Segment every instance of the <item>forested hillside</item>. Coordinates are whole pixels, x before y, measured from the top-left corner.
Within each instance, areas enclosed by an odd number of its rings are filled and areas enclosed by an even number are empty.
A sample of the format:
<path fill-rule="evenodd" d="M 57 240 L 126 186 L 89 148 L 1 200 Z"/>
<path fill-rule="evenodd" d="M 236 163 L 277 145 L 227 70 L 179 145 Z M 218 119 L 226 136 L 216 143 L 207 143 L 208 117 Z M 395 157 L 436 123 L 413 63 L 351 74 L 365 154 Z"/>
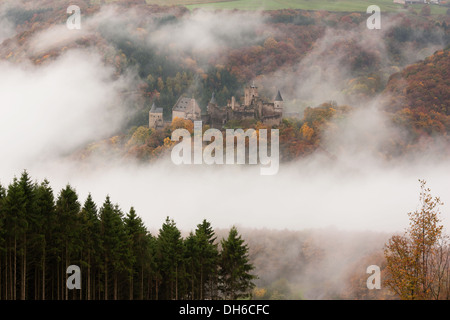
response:
<path fill-rule="evenodd" d="M 351 228 L 360 224 L 388 228 L 406 208 L 406 197 L 413 175 L 426 174 L 445 180 L 450 152 L 450 11 L 420 5 L 382 12 L 382 29 L 370 31 L 366 26 L 367 15 L 362 12 L 288 9 L 266 10 L 200 10 L 197 6 L 165 5 L 160 0 L 77 1 L 82 17 L 80 30 L 67 29 L 67 2 L 50 0 L 16 1 L 0 2 L 0 74 L 2 167 L 0 190 L 0 300 L 25 299 L 47 300 L 176 299 L 440 299 L 450 297 L 449 248 L 434 210 L 421 203 L 423 210 L 410 214 L 412 229 L 401 236 L 383 232 L 337 230 L 327 224 L 347 223 Z M 221 129 L 252 129 L 279 129 L 281 175 L 260 181 L 239 166 L 235 176 L 215 168 L 184 167 L 177 172 L 168 158 L 175 142 L 171 140 L 172 131 L 182 128 L 193 134 L 193 121 L 172 117 L 172 107 L 181 96 L 195 98 L 204 113 L 213 93 L 218 105 L 224 108 L 234 95 L 239 102 L 250 82 L 257 84 L 262 101 L 272 102 L 279 89 L 284 99 L 284 117 L 278 126 L 269 126 L 256 120 L 230 121 Z M 9 177 L 28 167 L 40 177 L 56 177 L 55 185 L 75 179 L 86 189 L 101 190 L 104 202 L 95 202 L 92 194 L 81 200 L 74 185 L 55 191 L 47 180 L 37 182 L 25 171 L 8 183 Z M 226 222 L 255 216 L 264 223 L 308 228 L 310 220 L 324 229 L 286 230 L 227 227 Z M 388 281 L 381 290 L 367 291 L 367 265 L 377 264 Z M 173 212 L 182 218 L 200 214 L 220 220 L 223 227 L 215 229 L 215 219 L 200 219 L 194 230 L 181 230 L 171 218 Z M 67 266 L 79 265 L 82 273 L 82 290 L 67 290 Z M 149 128 L 149 112 L 153 104 L 163 109 L 164 124 L 160 129 Z M 122 201 L 139 201 L 143 212 L 123 208 L 107 195 L 111 188 Z M 167 211 L 171 213 L 160 227 L 143 222 Z M 421 246 L 420 223 L 431 240 Z M 229 210 L 215 211 L 210 208 L 218 204 Z M 432 226 L 422 223 L 426 217 L 434 220 Z M 431 266 L 419 261 L 426 256 Z M 441 204 L 429 197 L 428 203 Z M 177 204 L 178 211 L 168 205 Z"/>
<path fill-rule="evenodd" d="M 405 137 L 403 145 L 409 147 L 420 142 L 431 141 L 436 138 L 446 143 L 448 142 L 448 135 L 450 128 L 450 115 L 448 109 L 450 105 L 450 47 L 445 49 L 436 51 L 434 54 L 421 61 L 407 67 L 400 72 L 393 74 L 390 78 L 385 89 L 386 99 L 385 109 L 392 114 L 395 125 L 403 129 L 408 133 Z M 441 149 L 444 154 L 448 149 L 444 147 Z"/>
<path fill-rule="evenodd" d="M 14 29 L 13 36 L 4 40 L 0 49 L 0 57 L 8 62 L 21 63 L 28 61 L 38 65 L 47 64 L 66 52 L 75 49 L 91 49 L 101 54 L 104 63 L 115 68 L 117 76 L 122 75 L 132 69 L 137 72 L 136 88 L 122 94 L 127 98 L 128 118 L 122 133 L 136 126 L 147 125 L 148 113 L 153 102 L 164 109 L 164 117 L 171 120 L 171 108 L 181 95 L 195 96 L 204 110 L 214 91 L 219 105 L 225 105 L 232 95 L 241 96 L 243 87 L 253 80 L 257 80 L 265 96 L 270 99 L 278 87 L 289 100 L 287 104 L 289 111 L 301 112 L 306 106 L 315 107 L 328 101 L 311 101 L 297 89 L 300 84 L 308 81 L 311 74 L 300 62 L 315 50 L 319 50 L 314 62 L 320 70 L 319 61 L 331 63 L 322 72 L 342 74 L 340 91 L 351 101 L 371 98 L 383 91 L 389 76 L 417 58 L 421 58 L 437 46 L 450 44 L 450 16 L 424 16 L 415 12 L 396 14 L 387 12 L 386 19 L 392 20 L 383 34 L 367 34 L 362 37 L 368 37 L 365 44 L 356 32 L 365 26 L 366 16 L 359 13 L 341 13 L 322 11 L 307 11 L 287 9 L 264 12 L 260 14 L 246 13 L 250 25 L 244 25 L 239 14 L 235 17 L 227 12 L 218 12 L 220 20 L 227 24 L 236 23 L 236 28 L 220 31 L 221 22 L 206 26 L 199 23 L 197 11 L 191 12 L 181 6 L 174 7 L 150 5 L 128 1 L 119 1 L 110 6 L 97 4 L 86 1 L 79 4 L 86 24 L 80 32 L 61 34 L 56 27 L 64 23 L 67 17 L 65 4 L 60 2 L 32 1 L 19 6 L 9 5 L 5 19 Z M 200 38 L 191 38 L 187 44 L 183 39 L 182 28 L 197 28 L 203 32 L 205 37 L 215 36 L 215 42 L 201 44 Z M 327 44 L 327 50 L 320 50 L 320 39 L 327 36 L 331 31 L 336 33 L 334 40 Z M 369 40 L 373 36 L 384 44 L 375 46 Z M 214 19 L 213 13 L 207 13 L 207 19 Z M 113 14 L 116 19 L 107 19 Z M 172 38 L 165 35 L 174 34 Z"/>

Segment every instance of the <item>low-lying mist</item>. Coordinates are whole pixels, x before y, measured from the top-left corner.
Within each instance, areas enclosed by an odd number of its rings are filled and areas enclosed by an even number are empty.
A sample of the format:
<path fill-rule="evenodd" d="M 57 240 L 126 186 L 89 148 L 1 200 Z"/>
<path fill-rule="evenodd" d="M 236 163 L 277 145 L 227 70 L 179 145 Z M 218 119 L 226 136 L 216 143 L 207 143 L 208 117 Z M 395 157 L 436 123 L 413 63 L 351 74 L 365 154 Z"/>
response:
<path fill-rule="evenodd" d="M 157 228 L 168 215 L 175 220 L 181 229 L 191 230 L 204 218 L 211 220 L 214 226 L 224 228 L 236 224 L 243 227 L 285 229 L 296 230 L 331 226 L 345 230 L 400 231 L 407 225 L 407 212 L 415 210 L 418 204 L 419 179 L 426 179 L 434 194 L 439 195 L 445 204 L 450 198 L 450 173 L 448 161 L 436 160 L 440 149 L 431 149 L 425 154 L 389 162 L 379 157 L 373 147 L 390 143 L 391 135 L 398 134 L 397 129 L 390 126 L 376 99 L 368 105 L 360 106 L 345 122 L 341 137 L 325 133 L 323 143 L 336 157 L 331 159 L 320 153 L 288 164 L 281 164 L 279 172 L 276 176 L 261 176 L 255 166 L 176 166 L 166 157 L 153 164 L 145 165 L 109 158 L 88 160 L 82 163 L 70 159 L 70 153 L 90 142 L 110 136 L 117 132 L 125 122 L 126 114 L 121 103 L 120 93 L 137 85 L 132 76 L 115 78 L 112 70 L 101 63 L 101 57 L 93 50 L 71 49 L 60 57 L 39 67 L 25 63 L 0 63 L 0 146 L 2 150 L 0 180 L 5 185 L 26 168 L 36 180 L 49 179 L 56 192 L 69 182 L 76 188 L 83 202 L 89 191 L 100 205 L 108 193 L 126 212 L 133 205 L 150 229 Z M 213 51 L 237 39 L 239 45 L 247 41 L 246 35 L 251 29 L 263 27 L 264 20 L 257 12 L 243 19 L 242 14 L 226 13 L 228 19 L 239 22 L 234 30 L 230 25 L 220 32 L 214 13 L 199 11 L 177 24 L 169 25 L 156 32 L 152 38 L 145 38 L 147 45 L 172 46 L 167 34 L 176 33 L 175 49 L 193 51 L 208 47 Z M 318 61 L 316 55 L 326 51 L 334 34 L 331 29 L 311 53 L 300 62 L 300 66 L 310 65 L 328 72 L 328 76 L 312 77 L 313 73 L 303 72 L 304 78 L 295 82 L 297 98 L 309 91 L 308 100 L 339 100 L 343 70 L 333 76 L 329 70 L 338 70 L 339 59 Z M 57 26 L 51 30 L 39 33 L 30 50 L 42 50 L 53 45 L 58 33 L 68 32 L 63 27 Z M 87 34 L 112 16 L 103 10 L 87 22 Z M 291 74 L 275 75 L 279 89 L 298 75 L 296 69 Z M 201 41 L 194 44 L 182 34 L 197 33 L 196 29 L 203 34 Z M 377 41 L 362 37 L 361 47 Z M 445 223 L 448 227 L 448 208 L 444 207 Z M 383 45 L 379 44 L 375 49 L 383 54 Z M 117 26 L 112 22 L 111 33 L 116 32 Z M 193 29 L 183 29 L 187 22 Z"/>
<path fill-rule="evenodd" d="M 261 13 L 217 12 L 196 11 L 174 22 L 159 25 L 132 9 L 124 13 L 109 7 L 83 20 L 83 29 L 69 34 L 63 23 L 35 33 L 29 43 L 22 44 L 22 59 L 15 62 L 0 61 L 0 183 L 5 186 L 26 169 L 37 182 L 47 178 L 56 193 L 69 183 L 76 189 L 82 203 L 90 192 L 99 207 L 107 195 L 127 213 L 132 205 L 153 235 L 169 215 L 185 235 L 204 219 L 209 220 L 218 233 L 218 239 L 225 237 L 229 227 L 236 224 L 249 244 L 251 258 L 260 277 L 256 285 L 264 287 L 277 286 L 292 289 L 292 297 L 317 299 L 343 295 L 349 271 L 354 267 L 364 276 L 366 266 L 379 262 L 364 258 L 380 251 L 384 242 L 391 233 L 403 231 L 408 224 L 408 213 L 419 207 L 419 179 L 426 180 L 433 194 L 443 200 L 442 217 L 445 228 L 450 228 L 450 163 L 438 143 L 422 148 L 423 152 L 387 160 L 380 151 L 392 147 L 392 138 L 407 134 L 393 124 L 385 113 L 381 95 L 367 101 L 359 101 L 343 93 L 351 69 L 344 62 L 347 52 L 336 47 L 340 41 L 351 43 L 360 48 L 373 48 L 373 57 L 381 61 L 380 68 L 389 72 L 391 64 L 383 39 L 387 31 L 369 32 L 362 23 L 361 30 L 345 31 L 329 28 L 304 58 L 292 67 L 285 67 L 257 79 L 258 84 L 272 91 L 280 89 L 287 105 L 290 100 L 303 101 L 313 107 L 328 100 L 350 105 L 354 110 L 344 119 L 338 120 L 322 135 L 321 148 L 313 155 L 287 163 L 281 163 L 278 175 L 262 176 L 256 165 L 174 165 L 169 156 L 148 164 L 112 156 L 94 157 L 83 160 L 73 157 L 74 153 L 92 142 L 110 137 L 123 131 L 130 115 L 127 93 L 136 91 L 139 81 L 138 72 L 131 67 L 120 75 L 111 67 L 105 65 L 101 52 L 95 48 L 71 49 L 69 43 L 101 34 L 106 37 L 132 37 L 126 41 L 140 41 L 145 48 L 159 47 L 175 60 L 200 54 L 203 69 L 207 71 L 209 59 L 226 47 L 236 48 L 261 42 L 265 38 L 255 37 L 254 29 L 265 30 L 261 35 L 273 35 L 277 32 L 265 26 L 265 18 Z M 61 46 L 69 46 L 65 52 L 41 65 L 32 64 L 26 57 L 35 56 Z M 14 26 L 6 15 L 6 9 L 0 5 L 0 42 L 14 36 Z M 406 46 L 402 54 L 411 63 L 424 56 L 423 52 L 413 53 Z M 291 106 L 292 111 L 302 112 L 304 106 Z M 398 22 L 385 20 L 387 30 Z M 430 51 L 440 46 L 434 43 L 429 46 Z"/>

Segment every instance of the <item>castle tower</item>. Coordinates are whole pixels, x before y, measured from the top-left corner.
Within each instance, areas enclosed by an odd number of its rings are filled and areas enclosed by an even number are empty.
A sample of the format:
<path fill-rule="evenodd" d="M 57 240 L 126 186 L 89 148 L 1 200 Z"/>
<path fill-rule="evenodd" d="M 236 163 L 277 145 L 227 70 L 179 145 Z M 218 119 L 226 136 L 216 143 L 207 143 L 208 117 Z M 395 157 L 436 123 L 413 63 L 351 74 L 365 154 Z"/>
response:
<path fill-rule="evenodd" d="M 209 104 L 216 105 L 217 105 L 217 103 L 215 97 L 215 92 L 213 92 L 212 95 L 211 99 L 209 103 Z"/>
<path fill-rule="evenodd" d="M 213 91 L 212 96 L 207 106 L 207 112 L 213 112 L 211 111 L 215 108 L 213 107 L 217 107 L 217 102 L 215 98 L 215 91 L 214 93 Z"/>
<path fill-rule="evenodd" d="M 258 87 L 256 87 L 254 81 L 253 81 L 252 85 L 246 88 L 245 89 L 245 106 L 250 106 L 252 102 L 253 99 L 258 97 Z"/>
<path fill-rule="evenodd" d="M 281 112 L 282 114 L 283 108 L 283 100 L 280 92 L 279 89 L 277 95 L 274 100 L 274 105 L 275 111 Z"/>
<path fill-rule="evenodd" d="M 154 102 L 153 103 L 151 109 L 149 113 L 149 128 L 159 128 L 163 127 L 163 109 L 161 108 L 157 108 Z"/>

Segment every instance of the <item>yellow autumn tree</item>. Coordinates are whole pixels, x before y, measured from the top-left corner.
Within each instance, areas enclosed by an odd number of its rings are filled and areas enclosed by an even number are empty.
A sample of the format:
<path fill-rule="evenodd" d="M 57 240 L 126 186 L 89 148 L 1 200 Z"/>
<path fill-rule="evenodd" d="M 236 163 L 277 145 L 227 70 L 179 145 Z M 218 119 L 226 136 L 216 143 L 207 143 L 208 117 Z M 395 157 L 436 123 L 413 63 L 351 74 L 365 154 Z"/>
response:
<path fill-rule="evenodd" d="M 164 140 L 164 147 L 167 148 L 171 148 L 175 143 L 176 142 L 172 141 L 170 137 L 166 137 Z"/>
<path fill-rule="evenodd" d="M 192 121 L 183 119 L 183 118 L 176 117 L 172 120 L 171 127 L 171 131 L 173 131 L 177 129 L 186 129 L 192 134 L 193 132 L 194 126 Z"/>
<path fill-rule="evenodd" d="M 267 292 L 268 291 L 264 288 L 260 288 L 256 287 L 253 290 L 253 297 L 256 299 L 262 299 L 266 296 Z"/>
<path fill-rule="evenodd" d="M 402 300 L 420 300 L 449 299 L 450 278 L 449 249 L 447 237 L 443 232 L 443 227 L 441 223 L 439 207 L 443 204 L 439 197 L 432 197 L 430 189 L 426 187 L 426 182 L 419 179 L 421 188 L 420 197 L 420 208 L 413 212 L 408 213 L 410 224 L 404 235 L 396 235 L 390 238 L 385 247 L 384 253 L 387 263 L 387 278 L 385 282 Z"/>
<path fill-rule="evenodd" d="M 304 140 L 309 141 L 310 141 L 314 133 L 314 129 L 308 126 L 309 125 L 305 122 L 302 126 L 300 130 L 301 135 Z"/>

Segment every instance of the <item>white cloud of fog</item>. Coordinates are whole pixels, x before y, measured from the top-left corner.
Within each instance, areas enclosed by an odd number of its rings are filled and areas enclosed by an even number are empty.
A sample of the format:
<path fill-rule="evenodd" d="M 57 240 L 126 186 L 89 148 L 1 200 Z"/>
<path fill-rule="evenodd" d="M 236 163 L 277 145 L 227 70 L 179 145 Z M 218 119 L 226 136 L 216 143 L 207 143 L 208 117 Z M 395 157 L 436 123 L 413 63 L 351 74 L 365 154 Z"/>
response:
<path fill-rule="evenodd" d="M 66 25 L 55 25 L 38 33 L 31 39 L 30 44 L 29 52 L 34 55 L 43 54 L 48 51 L 54 48 L 60 48 L 68 45 L 74 42 L 84 36 L 92 34 L 88 27 L 83 24 L 84 28 L 77 30 L 68 30 Z"/>
<path fill-rule="evenodd" d="M 71 32 L 65 32 L 65 25 L 56 25 L 39 33 L 34 39 L 31 46 L 34 51 L 48 50 L 55 46 L 60 46 L 84 36 L 93 35 L 101 28 L 106 29 L 114 36 L 127 36 L 130 41 L 138 41 L 152 47 L 168 50 L 175 55 L 185 52 L 193 52 L 197 55 L 206 56 L 216 54 L 223 48 L 229 48 L 231 44 L 235 46 L 251 45 L 261 40 L 263 36 L 255 36 L 255 31 L 260 30 L 264 27 L 266 33 L 271 29 L 264 25 L 264 17 L 257 11 L 243 12 L 212 12 L 208 10 L 199 10 L 186 14 L 174 21 L 169 20 L 164 23 L 159 24 L 159 18 L 164 19 L 164 15 L 156 14 L 146 15 L 133 8 L 125 10 L 110 5 L 102 8 L 97 14 L 87 17 L 82 16 L 82 29 Z"/>
<path fill-rule="evenodd" d="M 249 45 L 257 43 L 261 38 L 252 36 L 255 30 L 260 29 L 263 25 L 264 20 L 261 14 L 257 12 L 248 12 L 242 11 L 233 13 L 228 11 L 218 12 L 196 10 L 192 14 L 184 16 L 179 22 L 165 25 L 150 33 L 149 38 L 149 42 L 153 45 L 158 47 L 162 46 L 167 47 L 169 46 L 175 50 L 189 51 L 192 50 L 197 53 L 205 53 L 212 54 L 217 53 L 222 47 L 229 47 L 231 43 L 236 46 Z"/>
<path fill-rule="evenodd" d="M 277 70 L 272 76 L 266 76 L 263 83 L 265 87 L 275 86 L 284 92 L 294 92 L 294 98 L 309 102 L 311 106 L 315 106 L 327 100 L 333 100 L 341 104 L 346 104 L 355 101 L 349 101 L 348 96 L 345 95 L 344 90 L 348 85 L 348 81 L 351 77 L 351 69 L 344 62 L 348 54 L 348 47 L 351 43 L 356 47 L 368 50 L 377 57 L 383 56 L 382 62 L 386 65 L 388 64 L 388 57 L 383 39 L 384 35 L 394 24 L 393 22 L 386 22 L 381 30 L 368 30 L 364 23 L 359 26 L 354 30 L 347 30 L 328 28 L 325 32 L 324 36 L 316 41 L 311 52 L 296 65 L 288 69 Z"/>
<path fill-rule="evenodd" d="M 34 163 L 51 159 L 80 147 L 93 139 L 112 134 L 122 122 L 121 113 L 118 107 L 118 93 L 125 83 L 123 79 L 113 81 L 111 77 L 113 73 L 111 69 L 103 67 L 99 56 L 93 53 L 77 51 L 71 51 L 46 66 L 19 65 L 2 62 L 0 66 L 0 126 L 1 130 L 0 141 L 2 148 L 2 167 L 6 173 L 24 168 Z"/>
<path fill-rule="evenodd" d="M 8 6 L 5 4 L 0 4 L 0 44 L 5 40 L 11 37 L 15 34 L 15 32 L 13 24 L 9 21 L 5 10 Z"/>
<path fill-rule="evenodd" d="M 334 28 L 327 28 L 324 34 L 314 45 L 310 53 L 296 65 L 280 69 L 269 75 L 265 75 L 261 82 L 265 88 L 280 89 L 282 93 L 290 93 L 290 98 L 304 101 L 309 106 L 316 106 L 326 101 L 334 100 L 340 105 L 345 104 L 357 106 L 364 102 L 353 98 L 344 91 L 349 87 L 348 80 L 359 77 L 356 71 L 352 73 L 348 60 L 349 48 L 358 48 L 369 53 L 376 60 L 380 63 L 375 70 L 382 72 L 383 80 L 387 80 L 390 75 L 398 70 L 399 61 L 392 61 L 386 43 L 387 36 L 394 28 L 400 26 L 402 18 L 395 16 L 383 17 L 381 30 L 371 30 L 367 29 L 365 20 L 358 26 L 350 30 Z M 413 48 L 414 44 L 410 42 L 403 43 L 398 55 L 402 57 L 405 65 L 412 64 L 426 57 L 443 48 L 444 44 L 442 32 L 438 32 L 442 44 L 433 44 L 434 39 L 429 39 L 430 43 L 424 48 L 419 50 Z M 303 111 L 303 107 L 295 106 L 291 111 Z M 422 31 L 414 29 L 413 34 L 419 37 Z"/>
<path fill-rule="evenodd" d="M 69 182 L 76 187 L 83 201 L 90 191 L 100 206 L 107 194 L 126 211 L 133 205 L 150 229 L 157 229 L 168 215 L 173 218 L 184 231 L 192 229 L 205 217 L 215 226 L 225 228 L 235 224 L 246 227 L 301 230 L 311 228 L 334 227 L 347 230 L 400 231 L 406 227 L 408 222 L 406 213 L 417 209 L 419 190 L 418 178 L 426 179 L 434 194 L 440 196 L 446 204 L 450 199 L 450 169 L 448 164 L 419 162 L 408 165 L 404 163 L 392 166 L 377 164 L 372 159 L 365 162 L 355 158 L 352 163 L 340 161 L 333 164 L 328 160 L 318 156 L 288 165 L 281 165 L 279 173 L 274 176 L 260 176 L 256 167 L 202 166 L 187 166 L 175 167 L 168 158 L 150 166 L 104 165 L 110 160 L 104 160 L 103 167 L 95 167 L 95 170 L 78 168 L 75 163 L 61 163 L 30 164 L 31 173 L 38 179 L 49 178 L 57 190 Z M 449 210 L 445 205 L 442 210 L 445 226 L 449 226 Z"/>

